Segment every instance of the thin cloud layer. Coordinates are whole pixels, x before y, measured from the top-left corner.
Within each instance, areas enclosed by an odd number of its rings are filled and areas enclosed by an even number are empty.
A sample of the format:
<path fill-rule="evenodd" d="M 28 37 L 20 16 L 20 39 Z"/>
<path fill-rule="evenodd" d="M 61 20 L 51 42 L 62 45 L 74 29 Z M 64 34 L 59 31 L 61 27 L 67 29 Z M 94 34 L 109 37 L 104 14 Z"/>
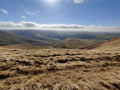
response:
<path fill-rule="evenodd" d="M 8 14 L 8 11 L 4 9 L 0 9 L 0 11 L 4 13 L 4 14 Z"/>
<path fill-rule="evenodd" d="M 23 21 L 18 23 L 10 22 L 0 22 L 0 30 L 13 30 L 18 29 L 25 30 L 23 29 L 28 29 L 32 30 L 30 29 L 37 30 L 54 30 L 69 31 L 88 31 L 103 32 L 120 32 L 120 27 L 119 26 L 111 27 L 98 26 L 92 25 L 87 26 L 83 25 L 78 25 L 74 24 L 70 25 L 62 24 L 40 24 L 33 22 L 29 22 Z"/>

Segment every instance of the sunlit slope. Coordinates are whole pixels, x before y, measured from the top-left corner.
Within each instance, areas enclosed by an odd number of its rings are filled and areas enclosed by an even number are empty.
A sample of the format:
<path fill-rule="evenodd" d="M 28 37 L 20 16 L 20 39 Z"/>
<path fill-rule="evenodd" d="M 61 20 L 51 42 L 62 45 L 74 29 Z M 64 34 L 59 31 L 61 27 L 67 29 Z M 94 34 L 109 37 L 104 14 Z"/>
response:
<path fill-rule="evenodd" d="M 120 48 L 120 38 L 113 38 L 115 39 L 108 40 L 101 43 L 95 44 L 88 47 L 85 48 L 87 49 L 96 49 L 94 48 L 101 49 L 107 49 L 116 48 Z"/>
<path fill-rule="evenodd" d="M 84 39 L 72 38 L 68 38 L 60 42 L 55 45 L 54 46 L 54 47 L 59 48 L 64 48 L 75 49 L 79 48 L 78 49 L 88 46 L 89 46 L 93 44 L 95 44 L 101 41 L 102 40 L 92 40 Z"/>

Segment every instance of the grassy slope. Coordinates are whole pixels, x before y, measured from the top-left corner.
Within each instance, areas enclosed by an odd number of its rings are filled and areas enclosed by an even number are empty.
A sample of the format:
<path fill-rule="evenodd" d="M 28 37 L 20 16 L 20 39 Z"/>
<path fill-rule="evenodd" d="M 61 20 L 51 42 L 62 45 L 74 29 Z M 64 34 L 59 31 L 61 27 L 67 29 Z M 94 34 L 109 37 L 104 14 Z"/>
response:
<path fill-rule="evenodd" d="M 110 48 L 120 47 L 120 38 L 113 38 L 113 39 L 105 41 L 100 43 L 94 44 L 90 46 L 85 48 L 86 49 L 88 49 L 101 48 L 103 49 Z"/>
<path fill-rule="evenodd" d="M 59 48 L 70 48 L 68 49 L 72 48 L 71 49 L 77 48 L 81 48 L 92 45 L 93 44 L 95 44 L 101 41 L 102 40 L 97 40 L 93 39 L 95 40 L 81 39 L 73 38 L 69 38 L 67 39 L 66 39 L 54 45 L 54 47 Z"/>

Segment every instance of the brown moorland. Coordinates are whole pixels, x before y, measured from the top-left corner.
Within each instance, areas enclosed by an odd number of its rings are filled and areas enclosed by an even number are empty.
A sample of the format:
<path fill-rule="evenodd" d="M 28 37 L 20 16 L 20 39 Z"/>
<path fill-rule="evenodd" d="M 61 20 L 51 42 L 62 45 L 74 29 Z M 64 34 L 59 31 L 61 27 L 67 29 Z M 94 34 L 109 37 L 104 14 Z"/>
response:
<path fill-rule="evenodd" d="M 119 90 L 120 88 L 120 48 L 119 43 L 120 45 L 120 39 L 116 39 L 109 42 L 102 43 L 99 47 L 92 49 L 88 50 L 74 49 L 16 49 L 5 47 L 0 47 L 0 90 Z"/>

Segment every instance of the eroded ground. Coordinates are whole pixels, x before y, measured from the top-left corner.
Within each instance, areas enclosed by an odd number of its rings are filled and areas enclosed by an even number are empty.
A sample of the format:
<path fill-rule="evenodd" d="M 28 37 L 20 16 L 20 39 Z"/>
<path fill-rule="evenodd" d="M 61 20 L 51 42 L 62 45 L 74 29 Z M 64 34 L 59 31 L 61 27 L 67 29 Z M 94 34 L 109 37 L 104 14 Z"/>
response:
<path fill-rule="evenodd" d="M 0 50 L 0 90 L 119 90 L 120 88 L 120 49 L 101 50 L 101 49 L 88 50 L 68 49 L 10 49 L 1 47 Z"/>

